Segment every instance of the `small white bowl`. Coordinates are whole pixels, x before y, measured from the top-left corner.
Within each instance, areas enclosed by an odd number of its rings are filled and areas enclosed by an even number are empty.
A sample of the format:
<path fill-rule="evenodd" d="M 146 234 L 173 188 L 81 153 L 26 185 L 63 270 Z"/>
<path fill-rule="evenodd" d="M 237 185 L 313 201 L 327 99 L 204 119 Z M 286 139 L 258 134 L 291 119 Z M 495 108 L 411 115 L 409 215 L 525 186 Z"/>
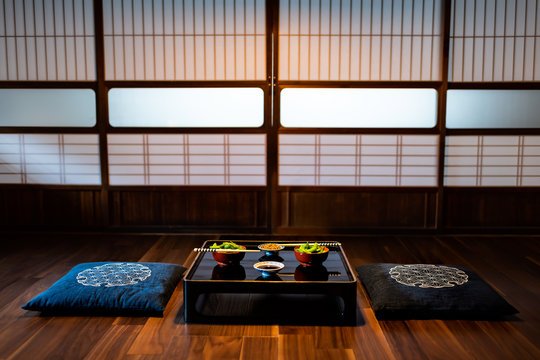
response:
<path fill-rule="evenodd" d="M 271 261 L 262 261 L 264 262 L 259 262 L 253 265 L 254 268 L 262 273 L 262 276 L 265 277 L 271 276 L 277 273 L 284 268 L 285 265 L 283 263 Z"/>

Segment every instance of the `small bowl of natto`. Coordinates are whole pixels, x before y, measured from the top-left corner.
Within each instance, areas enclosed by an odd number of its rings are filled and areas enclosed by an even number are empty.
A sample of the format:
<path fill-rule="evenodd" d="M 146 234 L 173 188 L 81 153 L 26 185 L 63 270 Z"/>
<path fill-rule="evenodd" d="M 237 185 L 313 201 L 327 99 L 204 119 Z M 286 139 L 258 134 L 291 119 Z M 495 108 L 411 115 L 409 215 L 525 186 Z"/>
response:
<path fill-rule="evenodd" d="M 267 256 L 276 255 L 280 252 L 279 251 L 284 249 L 284 246 L 282 245 L 277 244 L 273 243 L 263 243 L 265 244 L 260 244 L 258 247 L 259 250 L 265 251 L 265 252 Z"/>

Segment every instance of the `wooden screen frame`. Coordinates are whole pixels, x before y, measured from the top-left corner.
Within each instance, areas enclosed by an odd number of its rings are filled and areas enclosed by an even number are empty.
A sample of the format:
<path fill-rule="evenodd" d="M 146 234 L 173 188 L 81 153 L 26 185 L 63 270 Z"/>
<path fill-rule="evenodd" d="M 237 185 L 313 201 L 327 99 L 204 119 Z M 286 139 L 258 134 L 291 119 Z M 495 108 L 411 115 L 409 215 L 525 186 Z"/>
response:
<path fill-rule="evenodd" d="M 0 133 L 49 133 L 98 134 L 99 140 L 102 185 L 95 186 L 1 184 L 0 195 L 4 200 L 4 206 L 0 212 L 9 215 L 2 224 L 14 229 L 43 228 L 63 228 L 115 230 L 147 230 L 195 232 L 307 233 L 340 233 L 410 231 L 436 232 L 467 231 L 494 231 L 520 231 L 540 228 L 536 215 L 529 213 L 529 219 L 501 225 L 488 221 L 478 221 L 476 225 L 462 223 L 453 215 L 457 210 L 451 207 L 477 188 L 448 188 L 444 186 L 445 139 L 447 135 L 540 135 L 540 129 L 446 129 L 446 90 L 451 89 L 540 89 L 539 82 L 489 82 L 457 83 L 448 81 L 451 16 L 451 0 L 442 0 L 443 19 L 441 57 L 441 81 L 280 81 L 278 76 L 279 56 L 279 1 L 266 0 L 266 79 L 259 81 L 106 81 L 105 76 L 105 57 L 103 23 L 103 6 L 101 0 L 94 0 L 94 27 L 96 62 L 96 81 L 0 81 L 0 88 L 89 88 L 96 92 L 97 124 L 91 128 L 69 127 L 0 127 Z M 278 139 L 280 134 L 430 134 L 439 136 L 438 183 L 436 187 L 390 188 L 372 187 L 278 186 Z M 267 141 L 267 186 L 113 186 L 109 185 L 107 142 L 107 135 L 121 133 L 209 133 L 265 133 Z M 257 128 L 179 128 L 112 127 L 108 122 L 108 90 L 115 87 L 226 87 L 260 87 L 264 92 L 264 126 Z M 279 103 L 281 91 L 286 88 L 307 88 L 312 87 L 355 88 L 428 88 L 437 90 L 437 122 L 435 128 L 425 129 L 395 128 L 341 128 L 337 129 L 303 128 L 285 128 L 280 125 Z M 414 221 L 401 224 L 394 220 L 354 224 L 353 218 L 341 223 L 320 225 L 305 218 L 297 225 L 290 221 L 293 211 L 304 211 L 291 203 L 291 197 L 313 195 L 316 203 L 322 198 L 328 199 L 347 198 L 355 199 L 367 197 L 376 202 L 380 198 L 398 204 L 412 194 L 417 194 L 416 205 L 421 207 L 423 198 L 424 214 Z M 255 203 L 247 211 L 255 211 L 253 218 L 236 222 L 223 214 L 215 213 L 212 221 L 206 221 L 203 214 L 180 223 L 161 221 L 150 213 L 140 225 L 135 217 L 128 220 L 119 220 L 117 202 L 131 194 L 145 194 L 142 198 L 136 196 L 130 206 L 144 204 L 143 198 L 155 196 L 162 198 L 174 193 L 180 199 L 188 198 L 196 205 L 204 206 L 203 194 L 216 194 L 210 201 L 228 201 L 215 199 L 227 198 L 236 206 L 247 197 Z M 518 206 L 540 199 L 540 191 L 534 187 L 519 188 L 519 192 L 532 195 L 532 200 L 523 197 Z M 507 192 L 513 190 L 508 188 L 482 188 L 480 192 L 492 199 L 500 191 Z M 58 205 L 50 204 L 57 194 L 66 194 L 66 200 Z M 71 211 L 60 207 L 73 203 L 75 215 L 65 218 Z M 37 208 L 29 214 L 23 208 L 34 204 Z M 13 211 L 12 207 L 17 199 L 24 201 Z M 151 206 L 159 208 L 159 200 Z M 389 204 L 380 202 L 381 209 Z"/>

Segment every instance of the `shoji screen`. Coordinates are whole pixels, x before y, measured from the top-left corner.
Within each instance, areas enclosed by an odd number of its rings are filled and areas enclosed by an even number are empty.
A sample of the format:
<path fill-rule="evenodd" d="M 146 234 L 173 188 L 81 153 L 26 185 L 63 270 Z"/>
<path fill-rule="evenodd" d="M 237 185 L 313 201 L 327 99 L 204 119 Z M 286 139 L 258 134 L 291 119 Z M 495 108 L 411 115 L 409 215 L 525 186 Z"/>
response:
<path fill-rule="evenodd" d="M 136 0 L 105 0 L 104 4 L 105 80 L 140 80 L 148 82 L 148 87 L 117 87 L 109 90 L 109 123 L 114 127 L 140 127 L 140 134 L 108 134 L 109 180 L 111 185 L 239 185 L 258 186 L 266 184 L 266 134 L 219 134 L 221 128 L 260 128 L 264 123 L 264 93 L 261 88 L 240 86 L 239 81 L 260 81 L 266 86 L 266 2 L 262 0 L 168 0 L 158 1 Z M 184 87 L 178 82 L 178 88 L 157 88 L 151 83 L 158 80 L 220 81 L 220 87 Z M 174 130 L 161 134 L 144 133 L 144 128 L 176 128 L 215 128 L 210 134 L 173 134 Z M 227 81 L 237 81 L 232 85 Z"/>
<path fill-rule="evenodd" d="M 442 11 L 441 2 L 432 0 L 415 1 L 371 0 L 281 0 L 279 4 L 279 45 L 278 80 L 284 83 L 280 96 L 280 123 L 287 128 L 305 128 L 305 134 L 281 134 L 279 138 L 279 186 L 336 186 L 437 187 L 438 135 L 425 135 L 425 130 L 437 125 L 437 91 L 429 87 L 406 88 L 405 82 L 441 81 Z M 388 81 L 394 83 L 388 88 L 363 88 L 362 81 Z M 365 128 L 382 129 L 382 134 L 362 134 Z M 310 85 L 316 81 L 326 81 L 334 87 Z M 331 134 L 345 128 L 350 130 L 351 135 Z M 287 88 L 287 81 L 295 81 L 293 88 Z M 397 129 L 409 129 L 406 135 Z M 393 134 L 387 129 L 396 129 Z"/>
<path fill-rule="evenodd" d="M 279 180 L 281 185 L 364 186 L 437 186 L 437 176 L 438 137 L 431 135 L 295 135 L 280 135 L 280 142 L 279 166 L 280 172 Z"/>
<path fill-rule="evenodd" d="M 98 135 L 93 134 L 0 134 L 0 183 L 19 184 L 94 185 L 101 184 L 99 157 Z"/>
<path fill-rule="evenodd" d="M 63 127 L 79 128 L 83 131 L 96 125 L 96 93 L 91 89 L 80 85 L 58 88 L 59 82 L 67 81 L 71 82 L 96 81 L 95 41 L 94 32 L 94 4 L 92 0 L 0 0 L 0 80 L 8 84 L 23 83 L 22 88 L 12 88 L 0 89 L 0 126 L 21 129 L 16 133 L 0 134 L 0 183 L 17 184 L 86 185 L 101 185 L 98 134 L 85 134 L 63 133 Z M 56 128 L 48 133 L 25 133 L 25 127 Z M 27 82 L 33 82 L 30 89 L 25 86 Z"/>
<path fill-rule="evenodd" d="M 540 57 L 540 47 L 537 39 L 540 34 L 540 10 L 537 0 L 453 0 L 452 5 L 452 16 L 450 40 L 450 61 L 449 80 L 455 82 L 482 81 L 486 82 L 501 81 L 540 81 L 540 69 L 537 64 Z"/>
<path fill-rule="evenodd" d="M 370 0 L 280 0 L 279 45 L 279 79 L 284 80 L 411 80 L 428 81 L 441 79 L 440 59 L 441 37 L 441 1 L 435 0 L 414 1 Z"/>
<path fill-rule="evenodd" d="M 0 24 L 0 55 L 0 80 L 19 81 L 29 80 L 60 81 L 95 80 L 95 50 L 93 4 L 93 0 L 0 0 Z"/>
<path fill-rule="evenodd" d="M 451 136 L 446 146 L 446 160 L 445 185 L 450 186 L 540 186 L 540 136 Z"/>
<path fill-rule="evenodd" d="M 104 0 L 104 24 L 106 71 L 106 80 L 264 80 L 266 67 L 266 33 L 265 0 L 217 0 L 213 1 L 191 0 L 169 0 L 157 1 L 135 0 Z"/>
<path fill-rule="evenodd" d="M 539 158 L 540 136 L 528 136 L 529 131 L 540 128 L 538 87 L 533 83 L 540 80 L 540 43 L 538 39 L 540 32 L 540 9 L 536 0 L 453 0 L 451 12 L 449 67 L 449 88 L 447 98 L 446 126 L 458 133 L 446 137 L 445 176 L 445 185 L 459 187 L 483 187 L 496 186 L 519 187 L 540 186 Z M 489 83 L 508 82 L 505 90 Z M 504 129 L 513 129 L 515 135 L 507 135 Z M 483 133 L 484 129 L 490 129 L 494 135 Z M 467 88 L 460 88 L 461 83 L 467 83 Z M 482 83 L 475 89 L 476 83 Z"/>
<path fill-rule="evenodd" d="M 111 185 L 265 185 L 266 181 L 265 154 L 265 136 L 261 134 L 229 135 L 205 134 L 111 134 L 108 136 L 109 150 L 109 168 Z"/>

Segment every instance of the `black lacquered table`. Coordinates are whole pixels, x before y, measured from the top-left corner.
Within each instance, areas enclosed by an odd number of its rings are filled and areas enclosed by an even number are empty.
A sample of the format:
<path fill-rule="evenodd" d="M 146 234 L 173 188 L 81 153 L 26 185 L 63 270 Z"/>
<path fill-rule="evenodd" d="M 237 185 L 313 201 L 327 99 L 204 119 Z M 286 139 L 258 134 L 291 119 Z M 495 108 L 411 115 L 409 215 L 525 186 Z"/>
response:
<path fill-rule="evenodd" d="M 333 324 L 354 325 L 356 321 L 357 303 L 356 292 L 357 280 L 341 246 L 330 246 L 329 258 L 319 267 L 308 267 L 301 265 L 294 255 L 294 247 L 285 247 L 278 255 L 268 256 L 263 252 L 247 252 L 240 264 L 223 266 L 218 264 L 208 252 L 199 253 L 184 278 L 184 311 L 185 321 L 189 323 L 230 323 L 285 324 Z M 265 277 L 252 266 L 259 261 L 276 261 L 284 263 L 285 267 L 276 275 Z M 261 241 L 234 241 L 240 245 L 244 245 L 248 249 L 256 250 Z M 207 249 L 214 242 L 221 243 L 221 241 L 206 241 L 202 247 Z M 280 244 L 293 243 L 279 240 Z"/>

